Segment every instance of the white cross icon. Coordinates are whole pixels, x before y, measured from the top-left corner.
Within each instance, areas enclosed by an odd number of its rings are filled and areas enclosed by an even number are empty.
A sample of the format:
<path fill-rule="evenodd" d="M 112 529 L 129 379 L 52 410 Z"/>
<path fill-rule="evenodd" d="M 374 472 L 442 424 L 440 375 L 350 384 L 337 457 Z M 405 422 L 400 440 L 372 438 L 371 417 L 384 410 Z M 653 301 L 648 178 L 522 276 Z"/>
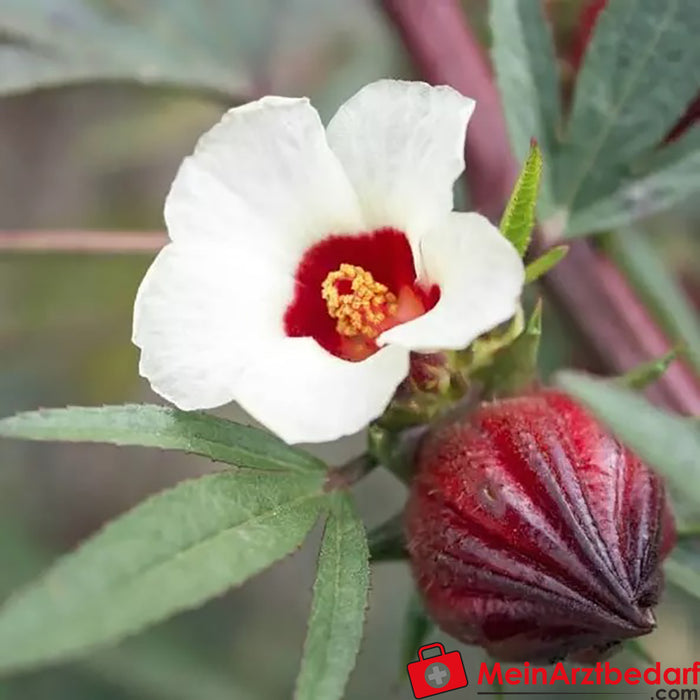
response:
<path fill-rule="evenodd" d="M 434 687 L 438 687 L 443 686 L 449 676 L 449 672 L 441 667 L 441 665 L 435 664 L 430 668 L 430 673 L 426 674 L 426 678 L 429 680 Z"/>

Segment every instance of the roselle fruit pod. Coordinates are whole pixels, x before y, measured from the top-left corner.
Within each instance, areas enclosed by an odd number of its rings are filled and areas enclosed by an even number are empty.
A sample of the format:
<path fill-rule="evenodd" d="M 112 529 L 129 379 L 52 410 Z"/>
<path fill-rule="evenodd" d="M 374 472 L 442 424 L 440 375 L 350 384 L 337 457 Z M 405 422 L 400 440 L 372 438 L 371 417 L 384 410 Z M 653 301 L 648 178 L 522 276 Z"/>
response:
<path fill-rule="evenodd" d="M 494 657 L 510 661 L 551 661 L 571 655 L 591 662 L 623 640 L 648 633 L 656 626 L 653 610 L 662 589 L 661 561 L 674 545 L 675 531 L 662 480 L 568 396 L 552 391 L 541 392 L 482 405 L 472 415 L 437 429 L 424 440 L 417 453 L 417 468 L 406 511 L 405 529 L 413 574 L 429 614 L 445 632 L 464 642 L 481 645 Z"/>

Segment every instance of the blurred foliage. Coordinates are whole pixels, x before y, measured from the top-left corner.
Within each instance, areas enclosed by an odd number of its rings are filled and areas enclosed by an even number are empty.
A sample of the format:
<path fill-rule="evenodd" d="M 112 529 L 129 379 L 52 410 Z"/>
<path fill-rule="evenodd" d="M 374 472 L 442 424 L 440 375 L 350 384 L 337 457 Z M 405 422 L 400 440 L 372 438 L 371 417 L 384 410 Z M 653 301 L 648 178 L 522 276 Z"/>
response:
<path fill-rule="evenodd" d="M 700 319 L 697 312 L 665 261 L 658 253 L 649 237 L 643 231 L 623 230 L 609 236 L 608 245 L 614 259 L 617 259 L 629 278 L 670 338 L 682 346 L 685 354 L 698 373 L 700 373 Z"/>
<path fill-rule="evenodd" d="M 212 2 L 113 0 L 0 0 L 0 89 L 18 94 L 39 86 L 131 81 L 161 86 L 148 92 L 130 87 L 86 87 L 2 100 L 0 111 L 0 227 L 108 227 L 161 228 L 160 204 L 179 160 L 222 110 L 259 92 L 310 95 L 326 119 L 358 86 L 380 76 L 412 76 L 412 69 L 391 28 L 370 0 L 216 0 Z M 313 547 L 241 590 L 83 662 L 0 681 L 0 700 L 204 700 L 290 697 L 311 598 Z M 115 403 L 150 396 L 137 377 L 137 352 L 129 343 L 132 300 L 149 260 L 139 257 L 26 256 L 0 258 L 0 415 L 42 405 Z M 113 515 L 182 476 L 200 473 L 201 463 L 192 459 L 91 447 L 29 446 L 3 442 L 3 464 L 0 470 L 0 595 L 37 575 L 46 564 Z M 665 261 L 674 286 L 642 266 L 635 283 L 652 296 L 656 312 L 692 348 L 699 300 L 700 242 L 697 235 L 700 207 L 693 199 L 644 222 L 644 249 L 631 244 L 640 264 Z M 385 564 L 375 568 L 368 634 L 347 698 L 412 697 L 405 684 L 397 690 L 394 659 L 399 658 L 399 625 L 410 586 L 404 565 Z M 662 662 L 677 664 L 697 658 L 699 614 L 677 590 L 671 589 L 660 613 L 660 630 L 644 642 Z M 640 161 L 638 173 L 658 173 L 642 183 L 661 205 L 641 207 L 643 215 L 676 202 L 668 196 L 695 186 L 697 144 L 689 138 L 660 160 Z M 565 366 L 588 366 L 584 350 L 556 309 L 545 300 L 539 362 L 544 377 Z M 360 487 L 360 504 L 369 520 L 385 516 L 387 502 L 400 502 L 404 491 L 395 481 L 373 477 Z M 553 44 L 560 52 L 572 34 L 579 3 L 574 0 L 551 0 L 546 8 L 555 21 Z M 674 582 L 695 594 L 692 572 L 697 571 L 696 531 L 668 571 Z M 629 218 L 629 204 L 640 199 L 623 184 L 600 201 L 610 225 Z M 488 4 L 484 0 L 462 0 L 481 37 L 489 39 Z M 518 1 L 518 9 L 503 19 L 526 28 L 531 4 Z M 462 648 L 468 669 L 484 659 L 478 650 Z M 680 315 L 677 301 L 679 278 L 691 295 Z M 678 103 L 687 82 L 682 74 L 672 85 Z M 324 456 L 342 461 L 343 447 L 334 445 Z M 559 63 L 566 84 L 571 81 L 565 63 Z M 519 69 L 542 59 L 531 54 Z M 528 47 L 524 29 L 519 45 Z M 220 21 L 222 11 L 234 21 Z"/>
<path fill-rule="evenodd" d="M 513 0 L 491 1 L 492 53 L 511 139 L 516 155 L 522 159 L 530 139 L 535 137 L 542 148 L 545 165 L 540 213 L 567 236 L 581 236 L 637 221 L 687 200 L 698 189 L 696 174 L 700 155 L 700 130 L 692 128 L 675 142 L 658 149 L 698 92 L 700 81 L 700 44 L 695 40 L 700 27 L 700 16 L 695 5 L 679 0 L 608 3 L 598 18 L 575 83 L 568 114 L 564 115 L 553 41 L 542 3 Z"/>
<path fill-rule="evenodd" d="M 216 3 L 215 11 L 203 12 L 189 0 L 164 2 L 153 0 L 147 3 L 112 0 L 89 2 L 82 0 L 3 0 L 1 23 L 4 40 L 0 48 L 0 90 L 5 93 L 20 92 L 40 87 L 60 86 L 76 82 L 123 80 L 151 85 L 166 84 L 232 95 L 247 90 L 249 81 L 236 54 L 236 43 L 230 41 L 230 27 L 239 25 L 235 3 Z"/>
<path fill-rule="evenodd" d="M 6 100 L 0 111 L 0 226 L 160 228 L 162 200 L 178 160 L 190 150 L 197 136 L 217 119 L 223 109 L 243 99 L 239 88 L 214 102 L 171 91 L 141 92 L 126 87 L 90 88 Z M 309 552 L 257 580 L 254 587 L 202 608 L 117 649 L 81 663 L 0 681 L 0 698 L 31 700 L 108 700 L 120 698 L 190 699 L 289 697 L 300 654 L 309 602 L 313 553 Z M 150 260 L 145 257 L 98 257 L 30 255 L 0 259 L 0 413 L 44 405 L 115 403 L 143 398 L 146 392 L 137 375 L 137 352 L 129 342 L 132 304 L 137 286 Z M 182 474 L 197 474 L 192 460 L 124 453 L 117 462 L 105 449 L 45 446 L 40 449 L 4 442 L 0 487 L 0 509 L 10 520 L 0 528 L 0 584 L 5 592 L 38 573 L 55 555 L 54 544 L 62 548 L 143 495 Z M 208 21 L 226 45 L 216 60 L 235 55 L 239 78 L 255 76 L 263 90 L 285 94 L 310 94 L 326 118 L 349 93 L 372 78 L 405 72 L 407 64 L 392 33 L 371 3 L 283 0 L 272 2 L 236 2 L 237 21 L 232 25 Z M 371 671 L 354 680 L 350 697 L 366 697 L 384 666 L 370 663 Z M 145 5 L 140 3 L 109 3 L 137 15 Z M 379 646 L 392 642 L 392 629 L 380 624 Z M 8 16 L 9 3 L 0 0 L 0 25 Z M 12 9 L 28 12 L 30 5 L 18 1 Z M 397 487 L 389 481 L 379 493 L 393 492 Z M 393 668 L 387 671 L 386 687 L 394 682 Z M 207 21 L 198 3 L 189 3 Z M 254 671 L 264 658 L 264 674 Z M 27 117 L 42 113 L 41 123 Z"/>
<path fill-rule="evenodd" d="M 306 474 L 239 469 L 220 472 L 184 482 L 145 501 L 82 544 L 78 550 L 58 561 L 45 575 L 12 599 L 0 618 L 0 672 L 15 672 L 53 662 L 69 659 L 108 642 L 116 642 L 174 614 L 198 606 L 260 572 L 299 547 L 319 516 L 325 499 L 322 490 L 325 473 L 317 471 Z"/>

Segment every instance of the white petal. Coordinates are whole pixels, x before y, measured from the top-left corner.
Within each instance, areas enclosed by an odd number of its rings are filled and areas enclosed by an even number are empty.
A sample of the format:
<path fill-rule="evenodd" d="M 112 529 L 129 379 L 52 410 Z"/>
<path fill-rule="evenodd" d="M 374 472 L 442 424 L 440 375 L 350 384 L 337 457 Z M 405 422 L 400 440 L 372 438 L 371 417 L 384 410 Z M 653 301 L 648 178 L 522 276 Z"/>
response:
<path fill-rule="evenodd" d="M 336 358 L 321 348 L 312 338 L 286 338 L 282 326 L 283 313 L 293 293 L 293 278 L 251 254 L 240 260 L 231 246 L 206 247 L 172 243 L 159 253 L 140 286 L 135 304 L 133 342 L 142 349 L 140 370 L 157 393 L 185 410 L 210 408 L 236 400 L 255 418 L 289 442 L 322 442 L 357 432 L 382 413 L 409 369 L 409 351 L 399 346 L 386 347 L 362 362 L 352 363 Z"/>
<path fill-rule="evenodd" d="M 133 330 L 133 342 L 141 348 L 140 372 L 160 395 L 185 410 L 209 408 L 227 403 L 234 398 L 238 379 L 251 356 L 262 343 L 283 337 L 282 321 L 283 309 L 293 293 L 293 279 L 251 255 L 237 256 L 235 250 L 223 246 L 210 248 L 176 243 L 167 246 L 160 252 L 141 283 L 135 303 Z"/>
<path fill-rule="evenodd" d="M 343 105 L 328 126 L 328 142 L 340 159 L 358 194 L 369 227 L 394 226 L 411 236 L 420 235 L 426 227 L 446 216 L 453 208 L 453 184 L 464 168 L 464 148 L 467 124 L 475 106 L 475 102 L 447 86 L 435 87 L 419 82 L 381 80 L 365 87 Z"/>
<path fill-rule="evenodd" d="M 237 389 L 236 399 L 249 413 L 289 443 L 330 441 L 359 431 L 383 412 L 401 381 L 406 377 L 409 367 L 409 352 L 401 347 L 388 346 L 361 362 L 348 362 L 335 357 L 324 350 L 311 338 L 287 338 L 259 349 L 253 365 L 247 369 Z"/>
<path fill-rule="evenodd" d="M 421 264 L 430 281 L 440 286 L 441 294 L 439 301 L 431 311 L 412 321 L 388 330 L 380 336 L 379 342 L 398 344 L 413 350 L 424 351 L 435 349 L 460 349 L 466 347 L 477 337 L 513 316 L 517 309 L 524 281 L 524 266 L 516 250 L 485 217 L 474 213 L 453 213 L 436 229 L 420 241 Z"/>
<path fill-rule="evenodd" d="M 306 99 L 268 97 L 231 110 L 201 138 L 193 154 L 183 162 L 166 201 L 165 216 L 171 238 L 176 241 L 230 240 L 248 249 L 252 246 L 296 260 L 308 246 L 331 233 L 349 233 L 362 230 L 364 225 L 355 193 L 338 159 L 328 146 L 324 130 L 316 111 Z"/>

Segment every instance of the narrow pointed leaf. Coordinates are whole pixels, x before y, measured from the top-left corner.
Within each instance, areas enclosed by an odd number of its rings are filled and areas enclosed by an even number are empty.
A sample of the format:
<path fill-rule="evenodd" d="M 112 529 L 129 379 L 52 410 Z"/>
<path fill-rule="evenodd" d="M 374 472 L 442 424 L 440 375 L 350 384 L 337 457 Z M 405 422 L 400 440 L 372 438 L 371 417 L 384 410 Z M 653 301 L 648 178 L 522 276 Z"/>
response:
<path fill-rule="evenodd" d="M 696 126 L 676 141 L 656 151 L 638 167 L 630 168 L 629 172 L 609 195 L 596 199 L 588 205 L 573 211 L 566 227 L 566 237 L 572 237 L 618 229 L 683 203 L 700 191 L 700 180 L 696 177 L 700 169 L 700 128 Z"/>
<path fill-rule="evenodd" d="M 687 539 L 696 540 L 700 540 L 700 522 L 695 520 L 692 521 L 676 523 L 676 528 L 679 541 L 680 540 Z"/>
<path fill-rule="evenodd" d="M 664 569 L 668 580 L 694 597 L 700 599 L 700 545 L 696 543 L 680 543 L 665 564 Z"/>
<path fill-rule="evenodd" d="M 402 679 L 405 678 L 406 666 L 417 658 L 418 649 L 425 643 L 427 635 L 433 629 L 433 624 L 428 616 L 418 593 L 414 589 L 406 607 L 401 643 L 401 651 L 400 668 Z"/>
<path fill-rule="evenodd" d="M 144 502 L 110 524 L 75 551 L 62 559 L 42 578 L 6 601 L 0 610 L 0 673 L 18 670 L 79 655 L 96 646 L 114 642 L 181 611 L 192 608 L 246 580 L 300 546 L 316 520 L 324 501 L 321 475 L 280 474 L 228 470 L 183 483 Z"/>
<path fill-rule="evenodd" d="M 617 435 L 619 439 L 637 453 L 639 457 L 666 477 L 671 485 L 691 503 L 700 506 L 700 466 L 698 462 L 700 451 L 700 422 L 672 414 L 655 407 L 641 396 L 612 382 L 589 377 L 580 373 L 567 371 L 557 374 L 557 383 L 567 392 L 581 401 Z"/>
<path fill-rule="evenodd" d="M 562 204 L 574 214 L 611 195 L 630 177 L 630 166 L 634 159 L 652 152 L 659 146 L 696 94 L 700 83 L 700 14 L 695 3 L 684 0 L 628 0 L 624 2 L 608 2 L 598 19 L 575 88 L 570 120 L 566 130 L 564 147 L 556 167 L 561 186 Z"/>
<path fill-rule="evenodd" d="M 525 283 L 527 284 L 535 281 L 551 270 L 554 267 L 565 257 L 570 247 L 566 245 L 559 245 L 548 250 L 532 262 L 526 266 L 525 275 Z"/>
<path fill-rule="evenodd" d="M 500 225 L 500 230 L 522 256 L 525 254 L 530 242 L 535 221 L 535 211 L 542 168 L 542 156 L 538 145 L 533 142 L 504 213 Z"/>
<path fill-rule="evenodd" d="M 492 56 L 512 147 L 517 158 L 523 162 L 528 156 L 531 140 L 535 139 L 542 149 L 544 161 L 541 199 L 542 212 L 545 217 L 553 210 L 555 198 L 555 178 L 551 167 L 557 146 L 556 134 L 560 126 L 561 116 L 560 93 L 557 64 L 551 32 L 545 17 L 542 3 L 517 0 L 491 0 L 490 24 L 493 35 Z"/>
<path fill-rule="evenodd" d="M 48 409 L 24 413 L 0 420 L 0 436 L 31 440 L 52 441 L 100 442 L 118 445 L 144 446 L 188 452 L 242 467 L 273 470 L 324 471 L 325 466 L 322 461 L 298 449 L 290 447 L 281 440 L 264 431 L 198 412 L 186 412 L 154 405 L 125 405 L 93 408 L 71 407 L 63 409 Z"/>
<path fill-rule="evenodd" d="M 17 93 L 42 88 L 97 81 L 125 81 L 148 85 L 162 85 L 208 91 L 229 99 L 248 90 L 250 83 L 242 71 L 243 62 L 236 41 L 231 41 L 231 30 L 239 13 L 234 5 L 227 8 L 221 3 L 205 12 L 188 0 L 151 0 L 146 3 L 118 3 L 100 0 L 4 0 L 0 20 L 0 93 Z"/>
<path fill-rule="evenodd" d="M 673 349 L 661 357 L 642 364 L 619 377 L 618 382 L 622 385 L 632 389 L 642 389 L 656 381 L 663 375 L 670 365 L 676 358 L 678 354 L 677 350 Z"/>
<path fill-rule="evenodd" d="M 642 660 L 649 665 L 654 665 L 656 661 L 650 653 L 638 639 L 625 641 L 624 645 L 625 649 L 635 656 Z"/>
<path fill-rule="evenodd" d="M 692 568 L 686 564 L 678 561 L 674 558 L 670 558 L 664 567 L 668 581 L 696 597 L 700 597 L 700 569 Z"/>
<path fill-rule="evenodd" d="M 158 641 L 138 639 L 111 649 L 90 656 L 74 668 L 74 673 L 86 678 L 105 682 L 121 691 L 124 697 L 157 700 L 252 700 L 258 695 L 243 689 L 233 674 L 221 669 L 217 664 L 198 658 L 196 645 L 180 645 L 164 637 Z"/>
<path fill-rule="evenodd" d="M 350 496 L 345 493 L 335 493 L 333 497 L 330 513 L 327 520 L 320 552 L 311 613 L 301 669 L 296 688 L 296 700 L 335 700 L 341 698 L 349 676 L 355 664 L 362 636 L 369 585 L 369 555 L 364 527 L 356 512 Z"/>

